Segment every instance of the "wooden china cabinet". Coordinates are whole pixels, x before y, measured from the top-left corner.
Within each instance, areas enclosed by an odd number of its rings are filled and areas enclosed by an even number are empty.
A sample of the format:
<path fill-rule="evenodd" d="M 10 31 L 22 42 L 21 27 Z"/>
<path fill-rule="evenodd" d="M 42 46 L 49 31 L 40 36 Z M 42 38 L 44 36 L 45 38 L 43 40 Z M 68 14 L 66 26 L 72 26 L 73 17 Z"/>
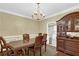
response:
<path fill-rule="evenodd" d="M 73 33 L 73 32 L 78 34 L 79 36 L 79 12 L 74 12 L 69 14 L 68 14 L 59 20 L 57 22 L 57 51 L 60 51 L 67 54 L 72 55 L 79 55 L 79 37 L 75 35 L 75 36 L 68 35 L 68 33 Z"/>

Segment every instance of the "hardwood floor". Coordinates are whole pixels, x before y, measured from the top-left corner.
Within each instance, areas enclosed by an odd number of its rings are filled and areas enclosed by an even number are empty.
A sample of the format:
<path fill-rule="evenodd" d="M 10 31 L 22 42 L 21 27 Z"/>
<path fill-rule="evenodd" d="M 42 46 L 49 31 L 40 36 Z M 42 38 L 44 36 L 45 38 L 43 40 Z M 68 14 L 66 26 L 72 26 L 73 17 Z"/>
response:
<path fill-rule="evenodd" d="M 57 56 L 70 56 L 62 52 L 58 51 L 56 55 Z"/>
<path fill-rule="evenodd" d="M 42 49 L 42 56 L 55 56 L 56 54 L 56 48 L 49 45 L 47 45 L 46 53 L 44 47 Z M 35 55 L 39 56 L 40 55 L 39 52 Z"/>

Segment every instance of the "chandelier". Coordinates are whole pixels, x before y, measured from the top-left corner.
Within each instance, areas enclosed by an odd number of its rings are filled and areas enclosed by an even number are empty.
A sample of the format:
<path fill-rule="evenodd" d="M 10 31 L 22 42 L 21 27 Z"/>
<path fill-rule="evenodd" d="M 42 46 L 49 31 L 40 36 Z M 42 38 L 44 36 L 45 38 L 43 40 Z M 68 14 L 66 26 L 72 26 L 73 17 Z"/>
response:
<path fill-rule="evenodd" d="M 37 9 L 33 14 L 32 16 L 33 20 L 39 20 L 37 21 L 44 20 L 45 19 L 45 15 L 44 14 L 40 9 L 40 3 L 37 3 Z"/>

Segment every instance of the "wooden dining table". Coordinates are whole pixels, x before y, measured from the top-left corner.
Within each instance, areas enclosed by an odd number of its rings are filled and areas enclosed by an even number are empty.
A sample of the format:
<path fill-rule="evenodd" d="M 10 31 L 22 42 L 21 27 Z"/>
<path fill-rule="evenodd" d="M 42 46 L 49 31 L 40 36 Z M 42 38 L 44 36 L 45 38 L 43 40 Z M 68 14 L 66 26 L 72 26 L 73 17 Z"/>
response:
<path fill-rule="evenodd" d="M 17 51 L 18 49 L 27 48 L 33 46 L 35 41 L 34 38 L 28 41 L 19 40 L 10 42 L 9 41 L 8 45 L 11 49 L 12 50 L 14 51 L 14 55 L 17 55 Z"/>

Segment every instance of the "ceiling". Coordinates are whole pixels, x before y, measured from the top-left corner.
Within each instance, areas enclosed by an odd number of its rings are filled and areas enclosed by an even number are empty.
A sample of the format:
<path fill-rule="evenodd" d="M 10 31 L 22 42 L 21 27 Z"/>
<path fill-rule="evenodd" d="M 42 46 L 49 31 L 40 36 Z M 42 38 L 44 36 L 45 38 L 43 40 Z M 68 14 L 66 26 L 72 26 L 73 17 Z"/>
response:
<path fill-rule="evenodd" d="M 28 17 L 30 17 L 30 19 L 33 13 L 36 9 L 36 5 L 37 7 L 36 3 L 0 3 L 0 11 L 4 11 L 12 13 L 23 16 Z M 79 3 L 41 3 L 40 6 L 41 9 L 46 16 L 50 16 L 54 14 L 65 10 L 71 8 L 75 6 L 78 6 L 79 4 Z"/>

